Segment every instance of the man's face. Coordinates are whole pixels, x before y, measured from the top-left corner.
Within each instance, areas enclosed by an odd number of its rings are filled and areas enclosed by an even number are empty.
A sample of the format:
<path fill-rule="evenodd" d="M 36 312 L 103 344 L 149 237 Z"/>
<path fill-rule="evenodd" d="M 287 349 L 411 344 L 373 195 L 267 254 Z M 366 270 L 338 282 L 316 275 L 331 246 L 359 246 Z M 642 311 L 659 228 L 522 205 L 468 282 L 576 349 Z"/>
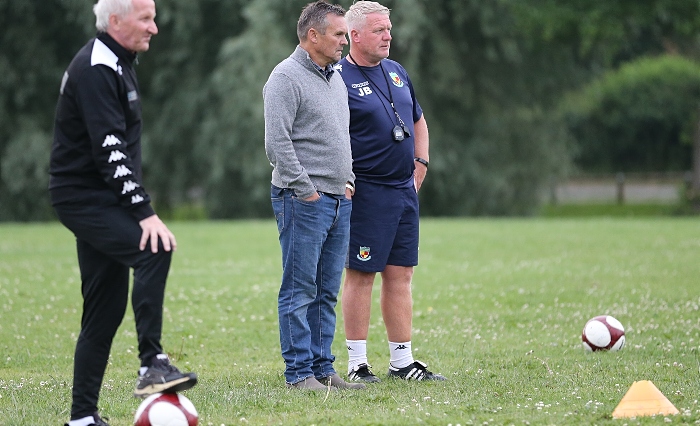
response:
<path fill-rule="evenodd" d="M 329 64 L 337 62 L 341 59 L 344 46 L 348 45 L 347 34 L 347 26 L 344 17 L 333 14 L 328 14 L 327 17 L 329 24 L 326 29 L 325 34 L 317 33 L 317 38 L 316 49 L 321 61 L 326 63 L 319 63 L 319 65 L 324 67 Z"/>
<path fill-rule="evenodd" d="M 154 0 L 133 0 L 133 8 L 131 12 L 125 16 L 121 18 L 115 15 L 110 16 L 110 23 L 109 32 L 115 39 L 118 43 L 128 50 L 134 52 L 143 52 L 149 49 L 151 37 L 159 32 L 154 20 L 156 15 L 155 4 Z"/>
<path fill-rule="evenodd" d="M 392 39 L 391 32 L 392 25 L 388 15 L 377 13 L 373 13 L 366 16 L 365 25 L 357 31 L 353 30 L 353 42 L 360 50 L 365 58 L 371 62 L 379 62 L 389 56 L 390 44 Z"/>

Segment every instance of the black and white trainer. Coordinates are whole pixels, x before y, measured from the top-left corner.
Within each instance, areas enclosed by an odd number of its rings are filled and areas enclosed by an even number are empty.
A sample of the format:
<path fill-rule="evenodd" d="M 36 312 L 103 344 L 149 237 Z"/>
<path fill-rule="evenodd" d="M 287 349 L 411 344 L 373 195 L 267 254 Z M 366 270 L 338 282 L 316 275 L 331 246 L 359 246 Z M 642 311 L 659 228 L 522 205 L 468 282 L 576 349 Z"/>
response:
<path fill-rule="evenodd" d="M 420 381 L 425 380 L 442 381 L 447 380 L 447 378 L 439 374 L 429 371 L 426 364 L 415 359 L 414 362 L 403 368 L 396 368 L 391 365 L 389 366 L 388 377 L 406 380 L 413 380 Z"/>
<path fill-rule="evenodd" d="M 153 358 L 152 365 L 142 374 L 138 376 L 134 396 L 144 398 L 152 394 L 167 392 L 173 393 L 189 389 L 197 384 L 197 375 L 194 373 L 182 373 L 174 366 L 170 362 L 166 354 L 159 354 Z"/>
<path fill-rule="evenodd" d="M 370 369 L 371 365 L 364 363 L 354 366 L 348 374 L 348 378 L 350 381 L 370 383 L 377 383 L 381 381 Z"/>
<path fill-rule="evenodd" d="M 109 424 L 104 421 L 98 414 L 97 412 L 92 415 L 92 419 L 93 419 L 91 423 L 87 423 L 87 426 L 109 426 Z M 69 426 L 69 424 L 67 423 L 63 425 L 65 426 Z M 104 419 L 107 420 L 109 419 Z"/>

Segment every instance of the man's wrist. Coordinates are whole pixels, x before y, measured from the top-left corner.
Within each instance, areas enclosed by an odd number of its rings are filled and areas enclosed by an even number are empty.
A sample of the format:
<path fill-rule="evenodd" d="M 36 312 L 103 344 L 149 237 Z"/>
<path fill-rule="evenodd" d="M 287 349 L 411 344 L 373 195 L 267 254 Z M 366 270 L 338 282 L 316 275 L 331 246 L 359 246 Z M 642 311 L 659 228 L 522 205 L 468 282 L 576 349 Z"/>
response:
<path fill-rule="evenodd" d="M 355 187 L 352 183 L 348 182 L 345 185 L 346 189 L 350 190 L 351 195 L 354 195 L 355 191 Z"/>
<path fill-rule="evenodd" d="M 419 157 L 415 157 L 414 160 L 416 162 L 423 164 L 426 168 L 427 169 L 429 165 L 429 163 L 428 161 L 424 159 Z"/>

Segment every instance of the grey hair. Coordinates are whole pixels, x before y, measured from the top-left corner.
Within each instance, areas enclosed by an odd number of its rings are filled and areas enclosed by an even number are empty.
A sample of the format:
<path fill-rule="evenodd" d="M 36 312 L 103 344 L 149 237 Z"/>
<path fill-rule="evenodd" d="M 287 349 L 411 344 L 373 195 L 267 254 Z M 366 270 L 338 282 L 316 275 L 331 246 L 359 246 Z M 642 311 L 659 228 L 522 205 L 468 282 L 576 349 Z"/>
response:
<path fill-rule="evenodd" d="M 96 17 L 96 27 L 98 31 L 106 32 L 109 27 L 109 19 L 110 15 L 116 15 L 120 17 L 123 17 L 129 14 L 133 9 L 133 0 L 99 0 L 93 7 L 93 11 Z"/>
<path fill-rule="evenodd" d="M 364 26 L 367 15 L 374 13 L 383 14 L 389 16 L 390 14 L 390 9 L 377 2 L 371 1 L 358 1 L 349 7 L 349 8 L 345 16 L 349 31 L 350 30 L 359 30 Z"/>
<path fill-rule="evenodd" d="M 322 0 L 307 4 L 302 11 L 297 24 L 297 35 L 300 41 L 305 41 L 309 30 L 313 28 L 323 34 L 324 34 L 329 24 L 327 17 L 328 14 L 333 14 L 341 17 L 345 16 L 345 10 L 339 5 L 334 5 Z"/>

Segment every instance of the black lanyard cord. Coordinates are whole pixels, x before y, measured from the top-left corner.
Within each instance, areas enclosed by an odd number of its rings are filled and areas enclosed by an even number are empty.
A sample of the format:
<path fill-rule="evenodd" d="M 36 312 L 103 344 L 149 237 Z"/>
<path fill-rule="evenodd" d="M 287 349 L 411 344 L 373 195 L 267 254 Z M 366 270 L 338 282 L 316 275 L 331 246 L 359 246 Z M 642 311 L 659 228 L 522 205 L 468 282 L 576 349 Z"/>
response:
<path fill-rule="evenodd" d="M 381 61 L 379 63 L 384 78 L 387 85 L 389 96 L 387 96 L 371 78 L 365 73 L 363 69 L 364 67 L 360 66 L 350 54 L 348 54 L 349 57 L 358 68 L 365 79 L 374 86 L 377 90 L 384 98 L 388 100 L 393 111 L 398 120 L 398 123 L 401 127 L 406 129 L 405 123 L 404 123 L 394 105 L 393 96 L 388 78 L 387 77 Z M 385 110 L 391 119 L 391 115 L 386 108 L 383 102 L 382 103 Z"/>

